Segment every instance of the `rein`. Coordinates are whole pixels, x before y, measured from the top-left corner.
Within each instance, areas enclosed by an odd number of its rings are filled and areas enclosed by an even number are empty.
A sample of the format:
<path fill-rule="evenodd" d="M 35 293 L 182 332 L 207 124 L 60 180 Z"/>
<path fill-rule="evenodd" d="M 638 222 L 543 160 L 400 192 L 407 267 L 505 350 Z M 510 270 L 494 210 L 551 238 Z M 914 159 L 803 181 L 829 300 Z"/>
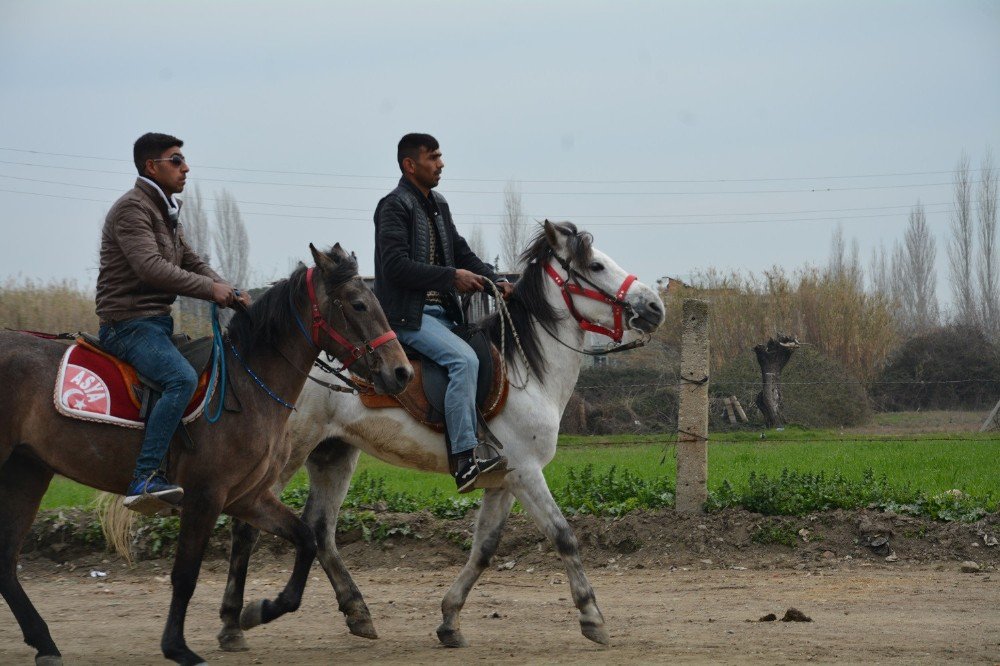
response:
<path fill-rule="evenodd" d="M 263 391 L 273 400 L 287 409 L 295 411 L 296 407 L 277 395 L 249 366 L 247 362 L 239 353 L 234 343 L 223 335 L 218 321 L 218 306 L 213 303 L 211 313 L 213 336 L 213 359 L 212 370 L 208 389 L 210 396 L 218 386 L 219 392 L 218 408 L 214 414 L 205 413 L 206 421 L 210 424 L 215 424 L 220 418 L 224 410 L 227 376 L 225 359 L 226 353 L 225 343 L 228 342 L 233 355 L 240 363 L 246 372 Z"/>

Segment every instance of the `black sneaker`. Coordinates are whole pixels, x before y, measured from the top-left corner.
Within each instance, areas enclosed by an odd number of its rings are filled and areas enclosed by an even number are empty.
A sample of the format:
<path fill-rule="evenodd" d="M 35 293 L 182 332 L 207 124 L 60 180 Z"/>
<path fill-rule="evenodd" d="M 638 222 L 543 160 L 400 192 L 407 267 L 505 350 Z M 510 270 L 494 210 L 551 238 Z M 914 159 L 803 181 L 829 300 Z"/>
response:
<path fill-rule="evenodd" d="M 458 463 L 457 469 L 454 475 L 459 493 L 467 493 L 473 491 L 479 474 L 491 471 L 498 467 L 501 463 L 503 459 L 499 455 L 485 459 L 476 459 L 475 455 L 470 453 Z"/>

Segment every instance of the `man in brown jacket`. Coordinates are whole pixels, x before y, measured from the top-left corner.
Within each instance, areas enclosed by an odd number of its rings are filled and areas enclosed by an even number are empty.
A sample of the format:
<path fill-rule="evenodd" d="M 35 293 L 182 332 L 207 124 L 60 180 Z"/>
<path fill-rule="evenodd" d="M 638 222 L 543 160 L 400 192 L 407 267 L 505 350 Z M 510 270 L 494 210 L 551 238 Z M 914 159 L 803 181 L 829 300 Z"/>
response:
<path fill-rule="evenodd" d="M 183 497 L 183 489 L 169 482 L 158 470 L 186 407 L 196 389 L 198 378 L 193 368 L 170 341 L 174 323 L 169 311 L 178 294 L 212 301 L 225 308 L 239 301 L 248 306 L 250 298 L 223 280 L 186 243 L 179 220 L 180 203 L 173 196 L 183 190 L 189 169 L 181 150 L 184 142 L 166 134 L 146 133 L 134 143 L 133 157 L 139 176 L 133 188 L 116 201 L 108 212 L 102 233 L 95 309 L 100 319 L 100 340 L 103 347 L 135 367 L 138 372 L 163 386 L 164 392 L 148 416 L 143 443 L 137 461 L 133 479 L 126 492 L 125 506 L 139 510 L 164 502 L 177 505 Z"/>

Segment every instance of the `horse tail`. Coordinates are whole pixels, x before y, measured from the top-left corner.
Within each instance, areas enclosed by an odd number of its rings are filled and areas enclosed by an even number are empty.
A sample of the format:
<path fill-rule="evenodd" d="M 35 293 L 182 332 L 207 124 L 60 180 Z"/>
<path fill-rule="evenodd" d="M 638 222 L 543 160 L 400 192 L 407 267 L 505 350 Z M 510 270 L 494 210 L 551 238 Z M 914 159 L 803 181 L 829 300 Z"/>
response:
<path fill-rule="evenodd" d="M 124 507 L 122 496 L 116 494 L 100 492 L 95 500 L 95 506 L 99 522 L 108 547 L 121 556 L 130 566 L 133 562 L 132 546 L 136 513 Z"/>

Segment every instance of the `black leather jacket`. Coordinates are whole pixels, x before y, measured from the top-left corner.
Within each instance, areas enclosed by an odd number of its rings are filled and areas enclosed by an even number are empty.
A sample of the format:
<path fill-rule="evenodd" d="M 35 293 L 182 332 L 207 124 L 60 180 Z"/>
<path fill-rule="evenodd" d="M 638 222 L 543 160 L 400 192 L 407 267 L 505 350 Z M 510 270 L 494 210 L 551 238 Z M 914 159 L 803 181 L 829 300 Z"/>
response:
<path fill-rule="evenodd" d="M 475 255 L 454 225 L 448 204 L 443 196 L 432 190 L 431 195 L 440 215 L 434 216 L 432 203 L 404 176 L 397 187 L 380 201 L 375 212 L 375 292 L 392 328 L 418 330 L 421 325 L 423 308 L 427 291 L 438 291 L 445 297 L 447 310 L 454 321 L 462 323 L 462 315 L 458 297 L 454 287 L 455 268 L 462 268 L 495 281 L 499 278 L 494 271 Z M 441 243 L 444 267 L 430 264 L 430 225 L 433 217 Z"/>

